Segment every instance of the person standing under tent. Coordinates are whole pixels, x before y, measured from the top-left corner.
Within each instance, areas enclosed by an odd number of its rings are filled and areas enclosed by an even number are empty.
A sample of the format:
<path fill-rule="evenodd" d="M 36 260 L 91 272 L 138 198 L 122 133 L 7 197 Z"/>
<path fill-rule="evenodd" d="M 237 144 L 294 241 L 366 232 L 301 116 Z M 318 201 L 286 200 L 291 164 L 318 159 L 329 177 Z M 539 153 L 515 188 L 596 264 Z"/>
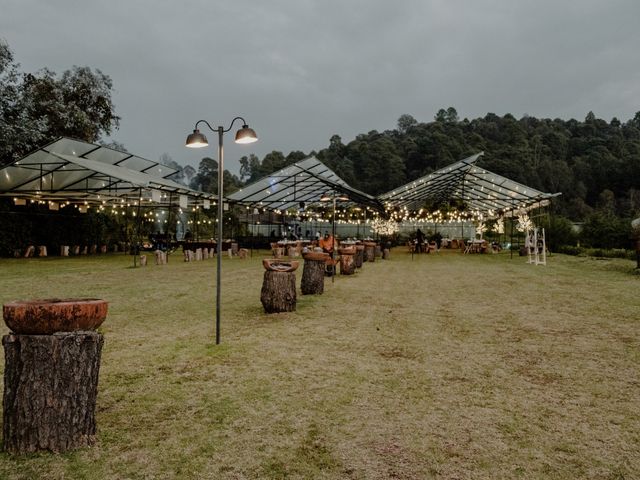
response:
<path fill-rule="evenodd" d="M 425 238 L 423 232 L 418 228 L 416 232 L 416 252 L 421 253 L 422 251 Z"/>

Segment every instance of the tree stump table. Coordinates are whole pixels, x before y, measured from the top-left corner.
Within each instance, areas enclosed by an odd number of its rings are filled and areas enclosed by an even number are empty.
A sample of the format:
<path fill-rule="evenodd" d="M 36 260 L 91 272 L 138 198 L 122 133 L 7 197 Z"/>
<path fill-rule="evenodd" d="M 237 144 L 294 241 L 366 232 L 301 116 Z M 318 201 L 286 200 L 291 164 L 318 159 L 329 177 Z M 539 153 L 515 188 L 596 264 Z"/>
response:
<path fill-rule="evenodd" d="M 345 247 L 343 248 L 339 248 L 340 260 L 340 271 L 341 275 L 351 275 L 355 273 L 355 263 L 354 258 L 356 251 L 355 247 Z"/>
<path fill-rule="evenodd" d="M 45 450 L 59 452 L 91 445 L 95 442 L 96 428 L 95 411 L 101 353 L 104 340 L 102 335 L 94 331 L 106 318 L 107 302 L 95 299 L 54 299 L 22 302 L 11 302 L 3 306 L 3 318 L 13 333 L 4 336 L 2 340 L 5 351 L 5 360 L 3 409 L 3 438 L 5 451 L 21 454 Z"/>
<path fill-rule="evenodd" d="M 375 262 L 376 243 L 374 242 L 364 242 L 363 244 L 365 248 L 365 250 L 366 260 L 370 262 Z"/>
<path fill-rule="evenodd" d="M 364 261 L 364 256 L 365 246 L 363 245 L 357 245 L 355 247 L 356 249 L 356 253 L 354 259 L 356 269 L 357 268 L 362 268 Z"/>
<path fill-rule="evenodd" d="M 266 313 L 275 313 L 295 311 L 297 298 L 296 295 L 296 286 L 295 271 L 299 265 L 299 261 L 292 261 L 288 262 L 277 259 L 263 259 L 263 265 L 266 270 L 264 274 L 263 283 L 261 291 L 261 302 Z"/>
<path fill-rule="evenodd" d="M 324 289 L 324 278 L 326 261 L 330 258 L 329 254 L 318 252 L 310 252 L 306 253 L 303 253 L 304 264 L 301 282 L 301 291 L 303 295 L 312 294 L 322 294 Z"/>

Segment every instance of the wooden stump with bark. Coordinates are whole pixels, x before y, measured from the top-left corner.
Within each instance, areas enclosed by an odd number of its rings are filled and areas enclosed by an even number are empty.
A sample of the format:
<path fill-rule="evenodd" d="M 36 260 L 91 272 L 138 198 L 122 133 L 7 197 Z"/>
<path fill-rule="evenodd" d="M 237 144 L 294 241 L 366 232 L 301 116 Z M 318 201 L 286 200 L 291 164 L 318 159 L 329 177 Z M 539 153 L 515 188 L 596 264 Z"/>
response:
<path fill-rule="evenodd" d="M 44 450 L 61 452 L 94 444 L 96 431 L 95 411 L 100 360 L 104 338 L 101 334 L 91 331 L 63 332 L 45 335 L 8 334 L 2 339 L 5 350 L 3 437 L 5 451 L 22 454 Z"/>
<path fill-rule="evenodd" d="M 366 260 L 370 262 L 375 262 L 375 258 L 376 246 L 375 242 L 364 242 Z"/>
<path fill-rule="evenodd" d="M 351 275 L 355 273 L 355 264 L 354 257 L 356 252 L 355 245 L 350 247 L 343 247 L 338 250 L 340 254 L 339 263 L 340 261 L 340 271 L 341 275 Z"/>
<path fill-rule="evenodd" d="M 354 255 L 344 254 L 340 254 L 340 275 L 351 275 L 355 273 L 355 268 Z"/>
<path fill-rule="evenodd" d="M 261 291 L 261 302 L 266 313 L 274 313 L 295 311 L 296 307 L 296 285 L 295 272 L 290 272 L 267 270 L 264 274 L 263 284 Z"/>
<path fill-rule="evenodd" d="M 303 272 L 301 282 L 301 291 L 303 295 L 312 294 L 322 294 L 324 290 L 324 283 L 325 265 L 326 261 L 329 257 L 329 255 L 325 253 L 314 253 L 303 254 L 304 262 Z"/>

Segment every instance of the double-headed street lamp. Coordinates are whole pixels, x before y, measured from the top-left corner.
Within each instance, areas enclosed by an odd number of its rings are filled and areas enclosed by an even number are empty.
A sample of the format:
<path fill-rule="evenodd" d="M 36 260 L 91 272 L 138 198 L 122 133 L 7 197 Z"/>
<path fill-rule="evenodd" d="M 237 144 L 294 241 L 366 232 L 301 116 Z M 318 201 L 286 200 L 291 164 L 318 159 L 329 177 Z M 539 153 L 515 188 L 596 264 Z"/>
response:
<path fill-rule="evenodd" d="M 222 126 L 214 128 L 205 120 L 200 120 L 196 122 L 193 133 L 189 134 L 186 140 L 186 146 L 192 148 L 200 148 L 208 146 L 208 142 L 206 138 L 198 129 L 198 125 L 202 123 L 208 127 L 211 131 L 218 133 L 218 211 L 217 219 L 218 225 L 217 247 L 216 249 L 217 265 L 216 292 L 216 344 L 220 344 L 220 314 L 221 292 L 221 266 L 223 234 L 223 175 L 224 169 L 223 134 L 230 131 L 236 120 L 242 121 L 242 127 L 236 133 L 235 138 L 235 142 L 239 144 L 247 144 L 255 142 L 258 140 L 257 136 L 254 130 L 250 128 L 242 117 L 235 117 L 227 129 Z"/>

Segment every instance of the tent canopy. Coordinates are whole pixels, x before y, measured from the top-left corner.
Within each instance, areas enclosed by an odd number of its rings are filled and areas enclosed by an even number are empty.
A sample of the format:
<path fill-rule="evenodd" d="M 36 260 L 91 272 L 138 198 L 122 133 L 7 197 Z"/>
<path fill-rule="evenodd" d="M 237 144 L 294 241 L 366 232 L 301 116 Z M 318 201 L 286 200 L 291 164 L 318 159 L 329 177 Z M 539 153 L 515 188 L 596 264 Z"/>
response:
<path fill-rule="evenodd" d="M 177 171 L 173 168 L 137 156 L 81 141 L 67 138 L 61 138 L 0 169 L 0 195 L 35 197 L 42 200 L 82 200 L 92 202 L 127 198 L 136 199 L 143 195 L 148 198 L 154 198 L 154 203 L 166 203 L 167 194 L 176 194 L 176 202 L 179 194 L 198 199 L 214 200 L 215 196 L 207 193 L 195 191 L 168 178 Z"/>
<path fill-rule="evenodd" d="M 346 206 L 357 204 L 370 207 L 381 212 L 385 211 L 382 204 L 374 197 L 351 187 L 333 171 L 316 158 L 312 156 L 299 162 L 292 164 L 257 181 L 226 197 L 232 203 L 249 207 L 266 209 L 283 212 L 291 208 L 297 209 L 302 203 L 309 206 L 320 203 L 320 198 L 327 194 L 344 194 L 350 199 L 340 204 Z"/>
<path fill-rule="evenodd" d="M 428 204 L 437 205 L 451 201 L 459 201 L 466 209 L 483 213 L 509 215 L 520 210 L 547 205 L 550 199 L 560 194 L 545 193 L 514 181 L 477 166 L 476 162 L 482 156 L 482 152 L 452 164 L 383 194 L 376 198 L 350 186 L 328 167 L 313 156 L 277 171 L 226 197 L 230 203 L 253 208 L 263 208 L 281 212 L 305 206 L 319 206 L 324 195 L 346 195 L 349 200 L 341 203 L 342 207 L 361 205 L 382 213 L 396 209 L 419 210 Z M 193 190 L 170 179 L 176 170 L 160 163 L 106 147 L 68 138 L 61 138 L 0 169 L 0 196 L 20 196 L 49 200 L 80 200 L 91 202 L 144 198 L 158 204 L 178 203 L 178 196 L 187 196 L 193 204 L 204 203 L 206 208 L 211 201 L 217 201 L 217 195 Z"/>
<path fill-rule="evenodd" d="M 490 212 L 508 214 L 514 211 L 547 205 L 550 199 L 561 194 L 545 193 L 479 167 L 474 164 L 484 153 L 480 152 L 392 190 L 378 197 L 387 209 L 404 208 L 411 210 L 418 210 L 428 202 L 435 205 L 455 200 L 460 201 L 467 209 L 483 213 Z"/>

